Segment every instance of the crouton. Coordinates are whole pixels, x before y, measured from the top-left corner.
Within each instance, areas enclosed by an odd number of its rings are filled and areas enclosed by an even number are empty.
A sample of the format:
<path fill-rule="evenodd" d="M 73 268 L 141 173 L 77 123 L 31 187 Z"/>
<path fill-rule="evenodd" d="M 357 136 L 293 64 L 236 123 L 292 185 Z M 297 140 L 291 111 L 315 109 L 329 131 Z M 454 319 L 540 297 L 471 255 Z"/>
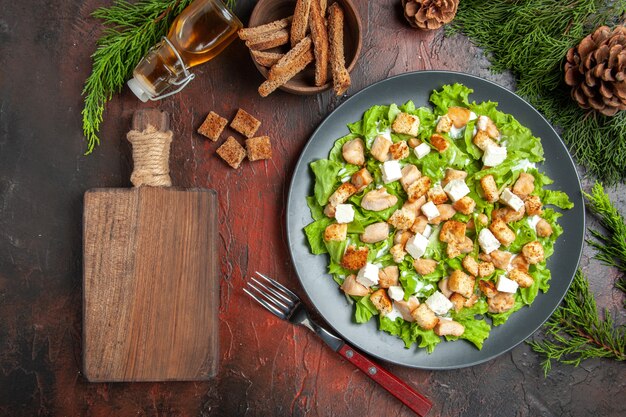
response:
<path fill-rule="evenodd" d="M 310 12 L 311 0 L 297 0 L 294 11 L 294 15 L 290 33 L 291 47 L 293 47 L 306 36 L 307 31 L 309 26 L 309 16 Z"/>
<path fill-rule="evenodd" d="M 411 296 L 407 301 L 402 300 L 400 301 L 396 301 L 394 304 L 396 308 L 400 313 L 404 320 L 410 322 L 414 322 L 413 318 L 410 313 L 420 305 L 419 300 L 415 296 Z"/>
<path fill-rule="evenodd" d="M 553 232 L 551 225 L 544 219 L 542 219 L 536 224 L 536 228 L 537 236 L 542 237 L 549 237 Z"/>
<path fill-rule="evenodd" d="M 456 243 L 456 245 L 460 253 L 465 254 L 472 252 L 474 248 L 474 243 L 472 239 L 466 236 L 463 241 L 459 244 L 460 243 Z"/>
<path fill-rule="evenodd" d="M 468 255 L 464 257 L 462 261 L 462 265 L 465 269 L 470 275 L 477 276 L 479 267 L 478 263 L 474 257 Z"/>
<path fill-rule="evenodd" d="M 449 145 L 448 141 L 442 136 L 438 134 L 433 134 L 430 138 L 430 143 L 441 153 L 448 149 Z"/>
<path fill-rule="evenodd" d="M 374 139 L 371 147 L 370 152 L 374 158 L 381 162 L 387 161 L 390 147 L 393 143 L 388 139 L 383 136 L 379 135 Z"/>
<path fill-rule="evenodd" d="M 488 311 L 491 313 L 502 313 L 507 311 L 514 307 L 515 303 L 515 299 L 513 294 L 509 293 L 498 292 L 495 296 L 487 299 L 488 307 Z"/>
<path fill-rule="evenodd" d="M 236 170 L 239 167 L 246 155 L 245 150 L 236 139 L 231 136 L 229 136 L 225 142 L 216 150 L 216 153 L 229 165 Z"/>
<path fill-rule="evenodd" d="M 485 131 L 480 131 L 479 129 L 473 138 L 473 142 L 477 147 L 483 151 L 485 151 L 489 145 L 498 145 L 495 141 L 491 139 Z"/>
<path fill-rule="evenodd" d="M 457 293 L 453 293 L 449 298 L 452 303 L 454 308 L 456 312 L 460 311 L 463 308 L 466 301 L 466 298 L 461 295 L 462 294 Z"/>
<path fill-rule="evenodd" d="M 491 298 L 495 296 L 498 292 L 494 283 L 490 281 L 479 280 L 479 288 L 480 290 L 487 298 Z"/>
<path fill-rule="evenodd" d="M 272 157 L 272 149 L 270 140 L 269 136 L 261 136 L 248 139 L 245 141 L 248 159 L 252 161 L 271 159 Z"/>
<path fill-rule="evenodd" d="M 390 248 L 390 254 L 392 255 L 394 262 L 399 263 L 401 263 L 404 259 L 407 253 L 404 249 L 404 244 L 396 244 Z"/>
<path fill-rule="evenodd" d="M 364 267 L 367 262 L 367 257 L 370 250 L 366 247 L 357 248 L 356 246 L 352 245 L 346 249 L 341 261 L 341 266 L 346 269 L 351 270 L 358 270 Z"/>
<path fill-rule="evenodd" d="M 417 273 L 423 275 L 427 275 L 435 271 L 438 263 L 435 260 L 431 259 L 420 258 L 413 261 L 413 265 Z"/>
<path fill-rule="evenodd" d="M 361 201 L 361 207 L 367 210 L 374 211 L 380 211 L 385 210 L 393 206 L 397 203 L 398 199 L 395 195 L 389 194 L 385 188 L 381 188 L 379 189 L 373 190 L 366 193 Z"/>
<path fill-rule="evenodd" d="M 469 298 L 465 300 L 464 308 L 465 307 L 470 308 L 474 305 L 475 305 L 479 298 L 479 296 L 475 293 Z"/>
<path fill-rule="evenodd" d="M 346 182 L 341 184 L 331 195 L 328 200 L 329 204 L 336 207 L 339 204 L 343 204 L 350 197 L 357 192 L 357 188 L 352 184 L 350 182 Z"/>
<path fill-rule="evenodd" d="M 420 304 L 416 309 L 411 312 L 411 315 L 417 324 L 422 328 L 426 330 L 430 330 L 434 328 L 437 324 L 439 320 L 436 316 L 434 312 L 425 304 Z"/>
<path fill-rule="evenodd" d="M 356 188 L 358 193 L 372 183 L 373 179 L 372 175 L 369 172 L 366 168 L 363 168 L 353 174 L 350 181 Z"/>
<path fill-rule="evenodd" d="M 289 39 L 289 31 L 285 29 L 280 29 L 275 31 L 271 32 L 264 33 L 260 35 L 250 39 L 245 42 L 245 44 L 249 49 L 254 50 L 265 50 L 280 46 L 288 43 Z"/>
<path fill-rule="evenodd" d="M 198 133 L 199 133 L 215 142 L 219 139 L 219 137 L 228 123 L 228 120 L 220 116 L 211 110 L 202 124 L 198 129 Z"/>
<path fill-rule="evenodd" d="M 344 223 L 343 224 L 335 223 L 326 227 L 324 234 L 324 241 L 344 241 L 347 237 L 347 232 L 348 224 Z"/>
<path fill-rule="evenodd" d="M 430 187 L 431 183 L 431 179 L 427 176 L 422 176 L 411 184 L 409 186 L 407 190 L 408 199 L 411 203 L 415 201 L 426 194 Z"/>
<path fill-rule="evenodd" d="M 419 131 L 420 121 L 418 117 L 407 113 L 402 112 L 397 115 L 391 127 L 394 132 L 402 134 L 406 134 L 412 136 L 417 136 Z"/>
<path fill-rule="evenodd" d="M 390 299 L 385 290 L 381 288 L 370 295 L 370 299 L 372 303 L 383 317 L 385 315 L 392 311 L 392 303 Z"/>
<path fill-rule="evenodd" d="M 369 293 L 369 289 L 363 285 L 356 281 L 356 276 L 353 274 L 349 274 L 345 279 L 340 288 L 344 293 L 348 295 L 359 296 L 364 296 Z"/>
<path fill-rule="evenodd" d="M 400 182 L 404 190 L 407 191 L 408 187 L 415 181 L 420 178 L 421 174 L 420 170 L 416 166 L 411 164 L 408 164 L 403 167 L 401 171 L 402 175 Z"/>
<path fill-rule="evenodd" d="M 520 270 L 524 272 L 528 272 L 529 268 L 529 264 L 525 257 L 522 255 L 517 255 L 511 260 L 510 265 L 512 268 Z"/>
<path fill-rule="evenodd" d="M 398 266 L 393 265 L 389 266 L 383 268 L 379 270 L 379 284 L 378 282 L 379 287 L 387 289 L 391 286 L 397 286 L 399 281 L 399 271 Z"/>
<path fill-rule="evenodd" d="M 508 267 L 512 258 L 512 253 L 506 251 L 502 251 L 497 249 L 490 253 L 491 261 L 496 268 L 504 270 L 508 269 Z"/>
<path fill-rule="evenodd" d="M 423 234 L 425 229 L 428 224 L 428 220 L 427 219 L 424 215 L 419 215 L 416 219 L 412 226 L 411 225 L 410 231 L 414 233 L 418 233 Z"/>
<path fill-rule="evenodd" d="M 468 298 L 473 294 L 475 281 L 474 277 L 466 274 L 462 271 L 458 270 L 454 270 L 450 275 L 448 281 L 448 288 L 452 291 L 461 294 L 463 297 Z"/>
<path fill-rule="evenodd" d="M 314 47 L 315 65 L 315 86 L 323 86 L 327 81 L 328 75 L 329 53 L 329 42 L 326 21 L 324 17 L 325 10 L 322 11 L 320 3 L 316 0 L 311 1 L 309 16 L 309 26 Z"/>
<path fill-rule="evenodd" d="M 540 242 L 536 241 L 533 241 L 526 244 L 522 247 L 522 253 L 525 258 L 529 264 L 536 264 L 544 261 L 544 249 Z"/>
<path fill-rule="evenodd" d="M 498 219 L 502 220 L 506 223 L 511 223 L 520 220 L 524 217 L 525 213 L 525 207 L 523 206 L 518 212 L 509 207 L 502 207 L 492 211 L 492 219 Z"/>
<path fill-rule="evenodd" d="M 493 175 L 486 175 L 480 179 L 481 187 L 486 200 L 491 203 L 495 203 L 499 198 L 498 188 L 495 181 Z"/>
<path fill-rule="evenodd" d="M 333 3 L 328 9 L 329 13 L 328 20 L 329 50 L 332 77 L 333 81 L 333 88 L 336 95 L 340 96 L 345 93 L 351 84 L 351 79 L 348 71 L 345 65 L 344 40 L 344 11 L 338 3 Z M 323 4 L 321 8 L 323 15 L 326 8 Z M 324 0 L 323 3 L 327 2 Z"/>
<path fill-rule="evenodd" d="M 451 119 L 448 115 L 445 115 L 441 116 L 437 123 L 436 128 L 436 132 L 441 133 L 446 133 L 450 131 L 452 127 L 453 123 Z"/>
<path fill-rule="evenodd" d="M 454 293 L 449 289 L 448 284 L 449 278 L 443 278 L 445 279 L 441 279 L 438 283 L 438 287 L 441 293 L 447 298 L 448 298 Z"/>
<path fill-rule="evenodd" d="M 414 212 L 416 216 L 416 217 L 420 215 L 421 215 L 421 208 L 426 202 L 426 198 L 427 197 L 423 196 L 418 199 L 412 202 L 406 200 L 402 207 L 404 210 L 408 210 Z"/>
<path fill-rule="evenodd" d="M 441 182 L 441 186 L 444 187 L 450 182 L 454 180 L 460 179 L 464 181 L 468 174 L 468 173 L 464 171 L 451 168 L 446 168 L 445 172 L 445 176 Z"/>
<path fill-rule="evenodd" d="M 542 208 L 542 204 L 539 196 L 535 195 L 530 195 L 524 199 L 526 213 L 530 216 L 533 215 L 539 215 L 543 212 Z"/>
<path fill-rule="evenodd" d="M 441 204 L 436 206 L 440 214 L 439 216 L 435 218 L 430 221 L 431 224 L 437 225 L 444 221 L 448 220 L 453 217 L 456 212 L 452 205 L 448 204 Z"/>
<path fill-rule="evenodd" d="M 427 191 L 428 200 L 433 202 L 435 205 L 440 204 L 446 203 L 448 201 L 448 197 L 444 190 L 439 186 L 435 186 L 431 188 Z"/>
<path fill-rule="evenodd" d="M 509 278 L 514 281 L 522 288 L 527 288 L 533 285 L 534 281 L 533 277 L 527 273 L 518 269 L 512 269 L 508 274 Z"/>
<path fill-rule="evenodd" d="M 523 172 L 519 176 L 513 187 L 512 192 L 517 195 L 522 199 L 526 198 L 529 195 L 534 191 L 534 181 L 535 179 L 533 175 Z"/>
<path fill-rule="evenodd" d="M 466 227 L 464 223 L 454 220 L 449 220 L 444 223 L 440 231 L 439 238 L 440 241 L 448 243 L 455 243 L 459 244 L 463 242 L 465 237 Z"/>
<path fill-rule="evenodd" d="M 238 35 L 241 40 L 246 41 L 254 39 L 266 34 L 275 32 L 279 30 L 288 28 L 292 21 L 292 16 L 271 22 L 263 25 L 250 28 L 243 28 L 238 31 Z"/>
<path fill-rule="evenodd" d="M 414 234 L 409 231 L 405 230 L 398 230 L 395 235 L 394 238 L 394 245 L 399 244 L 406 245 L 406 243 L 410 238 L 414 236 Z"/>
<path fill-rule="evenodd" d="M 446 253 L 447 257 L 451 259 L 461 255 L 461 253 L 460 249 L 457 244 L 453 243 L 448 243 L 446 247 Z"/>
<path fill-rule="evenodd" d="M 448 117 L 452 120 L 454 127 L 458 129 L 466 126 L 469 121 L 471 113 L 469 109 L 462 107 L 453 106 L 448 108 L 448 114 L 447 112 Z"/>
<path fill-rule="evenodd" d="M 305 68 L 308 64 L 312 62 L 314 58 L 312 50 L 312 43 L 310 37 L 306 37 L 287 53 L 274 65 L 270 69 L 268 79 L 259 86 L 258 91 L 262 97 L 266 97 L 278 88 L 284 84 Z"/>
<path fill-rule="evenodd" d="M 254 50 L 250 50 L 251 53 L 255 61 L 260 65 L 269 68 L 276 64 L 285 54 L 280 53 Z"/>
<path fill-rule="evenodd" d="M 478 276 L 482 278 L 482 277 L 486 277 L 494 273 L 495 271 L 495 267 L 493 263 L 487 261 L 483 261 L 478 264 Z"/>
<path fill-rule="evenodd" d="M 239 108 L 235 116 L 230 125 L 233 129 L 245 136 L 249 138 L 253 137 L 256 132 L 260 126 L 261 122 L 245 111 L 243 109 Z"/>
<path fill-rule="evenodd" d="M 471 214 L 474 210 L 476 206 L 476 202 L 472 198 L 468 196 L 464 196 L 453 204 L 453 208 L 463 214 L 467 215 Z"/>
<path fill-rule="evenodd" d="M 516 236 L 515 232 L 508 227 L 504 221 L 499 219 L 494 219 L 489 227 L 489 229 L 502 245 L 508 246 L 515 240 Z"/>
<path fill-rule="evenodd" d="M 399 230 L 408 230 L 412 226 L 416 219 L 416 213 L 412 210 L 402 208 L 395 211 L 390 217 L 387 222 Z"/>
<path fill-rule="evenodd" d="M 376 243 L 384 240 L 389 237 L 389 225 L 385 222 L 379 222 L 368 225 L 364 228 L 364 232 L 360 236 L 360 240 L 365 243 Z"/>
<path fill-rule="evenodd" d="M 443 319 L 438 321 L 437 325 L 434 328 L 434 332 L 439 336 L 451 336 L 458 337 L 463 335 L 465 329 L 463 325 L 453 320 Z"/>
<path fill-rule="evenodd" d="M 355 138 L 355 139 L 345 142 L 342 147 L 342 155 L 345 161 L 350 164 L 361 166 L 365 163 L 365 144 L 361 138 Z"/>
<path fill-rule="evenodd" d="M 391 157 L 395 160 L 399 160 L 409 157 L 410 151 L 406 141 L 399 141 L 390 146 L 389 150 L 391 154 Z"/>

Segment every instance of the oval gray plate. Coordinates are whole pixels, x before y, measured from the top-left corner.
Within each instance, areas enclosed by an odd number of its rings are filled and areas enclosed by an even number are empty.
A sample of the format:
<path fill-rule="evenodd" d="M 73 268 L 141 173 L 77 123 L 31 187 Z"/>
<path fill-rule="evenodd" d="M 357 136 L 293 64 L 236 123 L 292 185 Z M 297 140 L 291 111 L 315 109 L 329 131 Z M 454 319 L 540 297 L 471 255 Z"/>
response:
<path fill-rule="evenodd" d="M 288 197 L 287 232 L 291 256 L 303 288 L 321 315 L 344 340 L 373 356 L 396 364 L 425 369 L 451 369 L 474 365 L 491 359 L 511 349 L 534 333 L 550 316 L 562 300 L 573 279 L 581 254 L 585 228 L 584 204 L 579 179 L 573 162 L 564 144 L 552 127 L 531 105 L 513 93 L 489 81 L 467 74 L 442 71 L 425 71 L 404 74 L 387 79 L 367 87 L 349 99 L 328 116 L 313 134 L 303 151 L 295 169 Z M 546 161 L 540 168 L 556 182 L 548 187 L 565 191 L 576 205 L 572 210 L 566 210 L 558 222 L 565 228 L 555 247 L 555 253 L 547 263 L 552 273 L 551 288 L 546 294 L 540 293 L 533 304 L 518 311 L 502 326 L 494 327 L 480 351 L 467 341 L 441 342 L 431 355 L 415 346 L 405 350 L 403 341 L 377 329 L 378 322 L 376 318 L 360 325 L 353 322 L 353 310 L 330 275 L 326 273 L 329 259 L 327 255 L 316 256 L 311 254 L 302 229 L 312 221 L 305 197 L 313 194 L 313 176 L 308 165 L 314 160 L 326 158 L 335 140 L 350 132 L 345 125 L 359 120 L 369 107 L 378 104 L 402 103 L 412 99 L 416 106 L 429 106 L 428 99 L 433 89 L 459 82 L 475 90 L 469 99 L 478 102 L 491 100 L 499 103 L 499 110 L 512 115 L 542 140 Z"/>

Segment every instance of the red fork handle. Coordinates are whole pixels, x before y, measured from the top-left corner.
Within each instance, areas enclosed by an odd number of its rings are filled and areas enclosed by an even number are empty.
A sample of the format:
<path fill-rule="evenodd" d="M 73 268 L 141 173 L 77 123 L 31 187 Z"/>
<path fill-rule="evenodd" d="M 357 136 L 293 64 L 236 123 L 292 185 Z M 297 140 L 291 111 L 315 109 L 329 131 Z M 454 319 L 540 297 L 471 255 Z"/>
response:
<path fill-rule="evenodd" d="M 345 343 L 338 351 L 342 356 L 355 365 L 369 377 L 384 388 L 417 414 L 424 417 L 432 407 L 432 403 L 425 397 L 414 390 L 404 382 L 395 376 L 367 358 Z"/>

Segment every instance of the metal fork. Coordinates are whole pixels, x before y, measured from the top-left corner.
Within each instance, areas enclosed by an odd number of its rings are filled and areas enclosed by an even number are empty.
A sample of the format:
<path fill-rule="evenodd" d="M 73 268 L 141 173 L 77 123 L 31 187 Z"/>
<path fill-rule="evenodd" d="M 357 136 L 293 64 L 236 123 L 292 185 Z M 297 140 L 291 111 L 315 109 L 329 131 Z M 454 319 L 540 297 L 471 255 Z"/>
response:
<path fill-rule="evenodd" d="M 259 278 L 251 277 L 243 291 L 272 313 L 281 319 L 288 321 L 294 324 L 300 324 L 315 332 L 326 344 L 356 366 L 369 377 L 380 385 L 420 416 L 425 416 L 432 407 L 432 403 L 401 380 L 352 348 L 341 339 L 319 325 L 312 320 L 298 296 L 279 282 L 256 271 Z"/>

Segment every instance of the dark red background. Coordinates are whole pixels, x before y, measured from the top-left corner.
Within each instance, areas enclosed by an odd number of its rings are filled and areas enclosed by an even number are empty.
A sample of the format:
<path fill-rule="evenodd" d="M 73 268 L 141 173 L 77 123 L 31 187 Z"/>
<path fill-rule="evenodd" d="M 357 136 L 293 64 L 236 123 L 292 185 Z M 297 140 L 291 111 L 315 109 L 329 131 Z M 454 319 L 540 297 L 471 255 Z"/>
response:
<path fill-rule="evenodd" d="M 177 186 L 215 188 L 219 195 L 222 282 L 220 311 L 221 363 L 220 375 L 211 382 L 89 384 L 81 373 L 81 221 L 83 192 L 93 187 L 128 187 L 131 168 L 129 145 L 124 138 L 134 110 L 143 106 L 126 89 L 107 106 L 101 144 L 91 156 L 84 156 L 85 146 L 81 133 L 82 85 L 90 70 L 90 58 L 101 27 L 88 13 L 109 1 L 26 0 L 0 3 L 0 414 L 14 416 L 49 415 L 72 416 L 197 416 L 410 416 L 410 411 L 304 329 L 281 322 L 251 302 L 241 291 L 243 279 L 259 269 L 302 293 L 289 258 L 284 229 L 285 202 L 290 176 L 301 149 L 319 122 L 342 101 L 328 92 L 307 98 L 278 92 L 263 100 L 255 91 L 262 81 L 242 43 L 237 41 L 215 60 L 194 70 L 198 76 L 185 91 L 156 105 L 172 114 L 172 127 L 175 133 L 171 161 L 172 179 Z M 589 360 L 578 368 L 556 364 L 548 379 L 544 379 L 539 357 L 524 344 L 483 365 L 457 371 L 431 372 L 385 365 L 435 402 L 431 416 L 523 416 L 592 415 L 615 416 L 626 414 L 626 365 L 606 360 Z M 363 24 L 363 53 L 352 75 L 351 94 L 376 81 L 402 72 L 434 68 L 464 71 L 488 78 L 510 88 L 514 85 L 510 75 L 491 75 L 484 54 L 462 37 L 444 38 L 442 32 L 416 32 L 403 21 L 399 1 L 375 2 L 357 1 Z M 275 157 L 268 162 L 243 163 L 241 168 L 233 171 L 215 156 L 216 145 L 194 132 L 210 109 L 231 119 L 240 106 L 263 121 L 259 133 L 271 135 Z M 582 264 L 598 297 L 598 306 L 610 308 L 623 323 L 622 295 L 611 287 L 617 273 L 588 259 L 593 252 L 587 248 Z M 240 0 L 236 12 L 246 23 L 254 2 Z M 610 193 L 622 208 L 626 198 L 624 185 Z"/>

